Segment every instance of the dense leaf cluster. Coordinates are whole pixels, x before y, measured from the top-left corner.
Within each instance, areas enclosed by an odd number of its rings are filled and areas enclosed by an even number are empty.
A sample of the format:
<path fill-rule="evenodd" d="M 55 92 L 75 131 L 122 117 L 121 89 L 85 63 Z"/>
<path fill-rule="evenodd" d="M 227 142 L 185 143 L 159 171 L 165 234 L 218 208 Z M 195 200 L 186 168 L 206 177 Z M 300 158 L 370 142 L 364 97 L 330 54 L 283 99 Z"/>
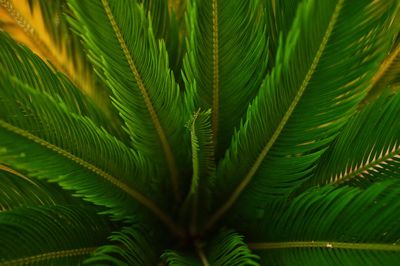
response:
<path fill-rule="evenodd" d="M 400 34 L 400 2 L 396 0 L 186 0 L 80 0 L 50 1 L 28 0 L 32 11 L 38 5 L 50 35 L 60 47 L 69 46 L 71 58 L 81 58 L 91 85 L 103 88 L 113 105 L 101 106 L 79 88 L 80 84 L 56 65 L 46 62 L 6 33 L 0 31 L 0 265 L 76 265 L 82 263 L 98 265 L 395 265 L 400 259 L 400 139 Z M 13 6 L 13 1 L 0 0 L 0 4 L 23 26 L 27 25 Z M 55 13 L 59 22 L 54 25 Z"/>

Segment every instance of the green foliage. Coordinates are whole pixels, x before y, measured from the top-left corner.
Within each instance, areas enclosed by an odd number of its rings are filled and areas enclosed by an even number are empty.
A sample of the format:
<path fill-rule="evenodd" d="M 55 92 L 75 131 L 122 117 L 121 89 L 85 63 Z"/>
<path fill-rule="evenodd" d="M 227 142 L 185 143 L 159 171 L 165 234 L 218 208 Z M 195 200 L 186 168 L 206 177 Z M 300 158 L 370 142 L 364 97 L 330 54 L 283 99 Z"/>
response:
<path fill-rule="evenodd" d="M 146 185 L 144 179 L 146 175 L 139 173 L 147 168 L 145 161 L 135 152 L 102 129 L 95 126 L 91 120 L 83 116 L 79 116 L 68 111 L 64 103 L 60 102 L 46 94 L 33 89 L 19 80 L 15 77 L 2 75 L 2 80 L 0 94 L 0 127 L 3 148 L 0 152 L 1 161 L 18 169 L 26 171 L 39 178 L 46 178 L 53 182 L 57 182 L 66 189 L 72 189 L 89 200 L 98 204 L 112 207 L 111 212 L 119 219 L 127 218 L 135 205 L 135 201 L 129 200 L 135 194 L 126 183 L 135 183 L 140 186 L 151 187 L 148 178 Z M 108 195 L 105 201 L 104 195 Z"/>
<path fill-rule="evenodd" d="M 161 256 L 167 261 L 168 265 L 211 265 L 219 266 L 228 265 L 247 265 L 245 266 L 259 265 L 259 257 L 251 253 L 251 252 L 247 246 L 243 241 L 243 237 L 229 230 L 224 229 L 210 240 L 206 247 L 198 243 L 195 248 L 201 261 L 197 260 L 195 254 L 188 254 L 172 251 L 167 251 Z"/>
<path fill-rule="evenodd" d="M 397 211 L 400 206 L 398 195 L 399 181 L 395 180 L 373 184 L 364 190 L 359 188 L 351 187 L 338 187 L 329 185 L 322 188 L 313 188 L 305 192 L 286 206 L 274 220 L 265 220 L 260 231 L 270 237 L 272 243 L 264 245 L 260 244 L 250 244 L 252 248 L 266 249 L 261 254 L 262 258 L 274 265 L 336 265 L 340 264 L 349 265 L 395 265 L 398 260 L 400 224 L 399 215 Z"/>
<path fill-rule="evenodd" d="M 188 14 L 187 18 L 189 31 L 188 44 L 188 53 L 185 59 L 184 66 L 185 76 L 189 83 L 196 83 L 197 86 L 188 86 L 188 93 L 194 98 L 195 104 L 205 110 L 212 107 L 211 119 L 214 143 L 217 157 L 221 157 L 229 144 L 231 135 L 245 113 L 248 104 L 255 96 L 266 73 L 265 68 L 268 61 L 268 50 L 264 24 L 260 18 L 263 14 L 259 10 L 258 0 L 250 0 L 245 3 L 241 1 L 189 1 Z M 194 89 L 193 93 L 190 89 Z"/>
<path fill-rule="evenodd" d="M 57 98 L 62 97 L 63 101 L 68 109 L 68 111 L 89 117 L 100 126 L 106 127 L 108 122 L 98 107 L 77 88 L 60 73 L 52 73 L 50 69 L 46 64 L 33 54 L 26 48 L 15 44 L 9 36 L 3 34 L 0 40 L 1 44 L 0 57 L 0 65 L 3 75 L 8 75 L 16 77 L 17 79 L 39 91 L 46 93 Z"/>
<path fill-rule="evenodd" d="M 75 204 L 79 204 L 79 201 L 71 197 L 67 192 L 62 190 L 59 186 L 39 180 L 31 179 L 3 165 L 0 165 L 0 209 L 2 211 L 9 211 L 20 207 L 35 206 L 41 206 L 54 205 L 62 203 Z"/>
<path fill-rule="evenodd" d="M 347 2 L 339 1 L 319 2 L 307 1 L 300 4 L 292 29 L 289 33 L 286 42 L 282 42 L 277 54 L 275 67 L 268 76 L 260 89 L 259 94 L 249 107 L 245 121 L 238 131 L 226 156 L 221 162 L 217 176 L 217 189 L 222 197 L 221 202 L 236 187 L 236 191 L 241 192 L 248 183 L 253 181 L 249 186 L 249 193 L 245 193 L 241 203 L 250 211 L 256 211 L 257 205 L 268 198 L 288 195 L 310 176 L 315 163 L 343 125 L 354 112 L 355 108 L 364 95 L 365 84 L 376 69 L 376 61 L 382 54 L 386 35 L 381 30 L 387 16 L 388 2 L 365 7 L 358 1 Z M 235 175 L 239 180 L 228 187 L 226 180 L 232 180 Z M 371 16 L 372 11 L 380 15 L 376 17 Z M 350 26 L 362 23 L 363 27 Z M 313 22 L 319 18 L 318 26 Z M 232 201 L 237 199 L 232 195 Z"/>
<path fill-rule="evenodd" d="M 111 116 L 63 74 L 56 72 L 31 51 L 15 42 L 12 37 L 0 31 L 0 265 L 227 265 L 395 265 L 400 259 L 400 213 L 400 154 L 399 31 L 400 3 L 396 0 L 377 1 L 373 0 L 187 0 L 59 0 L 53 2 L 39 1 L 45 22 L 56 43 L 62 43 L 66 33 L 72 42 L 79 42 L 79 54 L 88 58 L 87 67 L 97 75 L 95 79 L 119 117 Z M 50 25 L 59 10 L 64 10 L 60 27 Z"/>
<path fill-rule="evenodd" d="M 50 265 L 73 265 L 78 263 L 100 245 L 104 243 L 105 237 L 110 233 L 110 229 L 105 219 L 97 215 L 93 209 L 85 207 L 62 205 L 56 205 L 52 206 L 30 207 L 18 208 L 14 210 L 0 213 L 0 231 L 1 235 L 0 244 L 0 265 L 39 265 L 45 262 Z"/>
<path fill-rule="evenodd" d="M 170 175 L 173 190 L 176 198 L 180 198 L 178 162 L 177 158 L 181 158 L 179 163 L 184 165 L 187 152 L 183 149 L 182 140 L 183 125 L 188 119 L 183 106 L 178 85 L 169 67 L 168 56 L 164 41 L 158 42 L 155 38 L 152 26 L 142 6 L 130 1 L 71 1 L 71 8 L 77 18 L 72 22 L 75 29 L 80 32 L 87 45 L 90 57 L 94 62 L 106 84 L 113 91 L 114 103 L 122 117 L 132 141 L 132 147 L 147 157 L 155 161 L 157 165 L 158 174 L 165 176 L 161 180 L 167 181 Z M 170 186 L 163 185 L 167 193 Z M 129 16 L 132 20 L 125 19 Z"/>
<path fill-rule="evenodd" d="M 138 226 L 125 227 L 120 231 L 112 234 L 109 238 L 112 241 L 113 245 L 106 245 L 101 247 L 88 259 L 85 262 L 89 264 L 102 265 L 154 265 L 158 262 L 157 251 L 160 252 L 160 248 L 158 243 L 154 243 L 155 236 L 151 234 L 148 228 L 138 228 Z"/>
<path fill-rule="evenodd" d="M 400 160 L 399 156 L 400 150 L 400 144 L 398 138 L 400 135 L 400 124 L 397 120 L 400 113 L 400 97 L 397 95 L 393 97 L 383 97 L 374 103 L 367 106 L 350 120 L 346 128 L 344 128 L 335 141 L 321 159 L 314 176 L 313 181 L 318 184 L 331 183 L 348 183 L 361 182 L 387 179 L 388 178 L 400 178 Z"/>

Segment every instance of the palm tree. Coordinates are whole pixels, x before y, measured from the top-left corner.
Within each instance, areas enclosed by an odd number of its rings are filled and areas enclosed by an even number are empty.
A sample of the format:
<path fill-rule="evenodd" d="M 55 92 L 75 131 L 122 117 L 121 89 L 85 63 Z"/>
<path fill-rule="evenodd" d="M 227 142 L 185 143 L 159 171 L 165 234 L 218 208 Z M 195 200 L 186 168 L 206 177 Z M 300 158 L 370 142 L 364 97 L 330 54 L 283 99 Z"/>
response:
<path fill-rule="evenodd" d="M 395 265 L 400 261 L 400 129 L 400 38 L 400 3 L 396 0 L 169 0 L 92 0 L 22 1 L 0 0 L 4 33 L 0 31 L 0 265 L 77 265 L 82 263 L 100 265 Z M 19 30 L 25 38 L 17 39 Z"/>

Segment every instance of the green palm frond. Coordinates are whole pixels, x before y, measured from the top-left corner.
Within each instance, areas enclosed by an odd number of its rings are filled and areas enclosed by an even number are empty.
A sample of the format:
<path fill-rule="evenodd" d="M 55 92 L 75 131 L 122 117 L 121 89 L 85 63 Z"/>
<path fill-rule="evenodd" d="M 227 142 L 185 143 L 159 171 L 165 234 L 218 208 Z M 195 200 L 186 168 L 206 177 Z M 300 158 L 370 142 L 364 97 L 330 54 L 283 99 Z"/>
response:
<path fill-rule="evenodd" d="M 394 36 L 391 48 L 382 62 L 379 69 L 375 74 L 372 79 L 370 85 L 370 90 L 368 94 L 363 101 L 363 105 L 367 103 L 372 102 L 379 97 L 382 93 L 386 93 L 390 92 L 393 93 L 398 92 L 398 85 L 400 85 L 400 10 L 398 10 L 390 24 L 389 27 L 393 32 Z"/>
<path fill-rule="evenodd" d="M 57 185 L 48 183 L 40 180 L 32 179 L 4 165 L 0 165 L 0 212 L 9 211 L 20 207 L 35 206 L 41 206 L 54 205 L 62 203 L 67 203 L 71 204 L 78 202 L 74 199 Z"/>
<path fill-rule="evenodd" d="M 158 261 L 157 252 L 160 252 L 160 247 L 157 247 L 158 243 L 153 243 L 152 239 L 153 235 L 145 228 L 141 228 L 137 226 L 130 226 L 132 227 L 123 228 L 121 231 L 113 233 L 109 239 L 116 244 L 112 245 L 106 245 L 99 248 L 93 253 L 92 257 L 86 260 L 85 263 L 91 265 L 132 265 L 156 265 Z"/>
<path fill-rule="evenodd" d="M 165 262 L 166 260 L 167 265 L 172 266 L 203 266 L 201 265 L 209 266 L 208 262 L 202 263 L 201 259 L 197 257 L 193 254 L 188 254 L 183 252 L 179 252 L 170 250 L 167 250 L 162 256 Z"/>
<path fill-rule="evenodd" d="M 215 169 L 213 139 L 211 125 L 211 111 L 210 109 L 202 113 L 199 109 L 194 115 L 187 125 L 191 135 L 192 150 L 192 154 L 193 176 L 190 190 L 193 192 L 197 190 L 200 187 L 210 187 L 213 180 L 209 180 L 208 183 L 200 185 L 199 182 L 205 182 L 208 178 L 214 174 Z"/>
<path fill-rule="evenodd" d="M 168 173 L 170 178 L 175 197 L 180 199 L 179 182 L 179 173 L 177 156 L 184 158 L 185 154 L 180 136 L 184 129 L 184 121 L 189 119 L 180 102 L 179 88 L 169 67 L 167 54 L 164 41 L 156 42 L 151 24 L 145 15 L 143 7 L 134 1 L 71 1 L 71 6 L 77 19 L 74 23 L 74 27 L 80 32 L 90 53 L 91 58 L 98 68 L 114 95 L 114 103 L 124 120 L 134 148 L 139 150 L 145 155 L 158 162 L 160 170 L 158 174 L 164 176 Z M 126 17 L 133 18 L 127 22 Z M 105 43 L 103 39 L 109 39 Z"/>
<path fill-rule="evenodd" d="M 32 179 L 6 166 L 0 165 L 0 235 L 0 266 L 30 265 L 48 263 L 60 265 L 70 265 L 80 261 L 91 253 L 99 246 L 105 243 L 107 236 L 114 227 L 103 217 L 98 216 L 92 206 L 73 198 L 58 186 L 38 180 Z"/>
<path fill-rule="evenodd" d="M 68 17 L 72 15 L 66 0 L 55 0 L 51 1 L 43 0 L 18 0 L 19 4 L 28 1 L 33 17 L 40 11 L 44 25 L 49 33 L 52 41 L 58 50 L 52 52 L 61 54 L 61 56 L 56 54 L 47 58 L 56 69 L 66 75 L 85 95 L 89 96 L 107 119 L 113 121 L 106 127 L 113 130 L 116 135 L 121 138 L 127 138 L 126 134 L 120 128 L 121 121 L 118 118 L 117 112 L 111 103 L 110 96 L 110 92 L 96 75 L 92 65 L 87 56 L 84 48 L 79 37 L 71 28 L 68 22 Z M 52 57 L 61 57 L 58 62 L 53 62 Z M 45 46 L 43 49 L 47 49 Z"/>
<path fill-rule="evenodd" d="M 98 247 L 104 243 L 111 229 L 106 220 L 98 216 L 92 209 L 78 206 L 58 205 L 53 206 L 31 207 L 21 208 L 5 212 L 0 212 L 0 266 L 35 265 L 45 263 L 49 265 L 77 265 L 80 261 L 91 253 Z"/>
<path fill-rule="evenodd" d="M 250 265 L 397 265 L 400 258 L 400 119 L 400 79 L 398 68 L 400 2 L 395 0 L 196 0 L 0 0 L 0 265 L 159 265 L 237 266 Z M 86 93 L 88 83 L 96 94 Z"/>
<path fill-rule="evenodd" d="M 241 1 L 215 1 L 189 1 L 188 14 L 188 51 L 184 64 L 185 76 L 189 83 L 196 83 L 197 86 L 188 86 L 188 90 L 196 88 L 195 92 L 189 90 L 189 95 L 194 98 L 196 104 L 205 110 L 212 108 L 212 128 L 217 157 L 221 157 L 228 145 L 234 128 L 238 126 L 241 118 L 245 112 L 249 102 L 257 93 L 262 80 L 265 76 L 265 70 L 268 63 L 268 55 L 266 47 L 265 27 L 261 22 L 257 1 L 251 0 L 245 3 Z"/>
<path fill-rule="evenodd" d="M 258 261 L 259 259 L 257 255 L 252 254 L 252 251 L 248 248 L 247 244 L 243 241 L 243 237 L 233 231 L 229 230 L 222 230 L 210 243 L 210 245 L 209 258 L 211 265 L 249 265 L 247 266 L 255 265 L 253 266 L 259 265 Z"/>
<path fill-rule="evenodd" d="M 291 30 L 286 40 L 281 42 L 274 69 L 265 81 L 258 96 L 250 105 L 243 124 L 235 136 L 229 151 L 218 166 L 217 181 L 217 189 L 222 206 L 217 210 L 209 222 L 210 226 L 217 220 L 234 204 L 251 181 L 251 186 L 240 200 L 241 208 L 254 211 L 262 201 L 281 195 L 286 196 L 308 178 L 315 163 L 355 109 L 365 94 L 366 83 L 377 67 L 377 63 L 384 55 L 387 36 L 380 27 L 393 15 L 392 11 L 397 5 L 397 1 L 386 1 L 372 5 L 364 1 L 355 1 L 335 0 L 326 2 L 314 1 L 303 1 L 299 8 Z M 313 23 L 316 18 L 320 23 Z"/>
<path fill-rule="evenodd" d="M 365 190 L 345 186 L 340 188 L 329 186 L 319 189 L 312 189 L 303 193 L 287 206 L 286 210 L 272 220 L 265 220 L 255 241 L 249 245 L 263 260 L 265 264 L 281 265 L 396 265 L 400 257 L 398 242 L 399 238 L 399 206 L 400 185 L 398 181 L 387 181 L 382 183 L 375 183 Z"/>
<path fill-rule="evenodd" d="M 65 188 L 75 190 L 80 194 L 85 195 L 86 199 L 95 203 L 115 208 L 113 214 L 120 218 L 124 217 L 134 209 L 133 199 L 144 196 L 131 185 L 135 184 L 139 187 L 146 188 L 150 180 L 146 178 L 152 171 L 141 156 L 110 135 L 105 131 L 95 126 L 89 119 L 69 113 L 64 104 L 45 94 L 31 88 L 14 77 L 10 77 L 1 75 L 0 103 L 0 133 L 2 141 L 2 147 L 0 157 L 2 161 L 18 169 L 29 171 L 31 175 L 57 182 Z"/>
<path fill-rule="evenodd" d="M 0 32 L 1 36 L 0 43 L 0 67 L 4 73 L 15 76 L 25 83 L 40 91 L 45 92 L 55 97 L 62 97 L 63 101 L 67 106 L 69 111 L 82 115 L 87 116 L 99 126 L 103 127 L 122 140 L 126 139 L 125 133 L 120 127 L 120 122 L 115 120 L 110 121 L 110 115 L 107 110 L 102 109 L 90 98 L 89 98 L 69 80 L 59 72 L 55 73 L 36 55 L 23 46 L 17 46 L 13 40 L 7 35 Z"/>
<path fill-rule="evenodd" d="M 211 124 L 211 110 L 203 111 L 198 110 L 193 116 L 186 126 L 190 132 L 192 147 L 192 163 L 193 169 L 192 178 L 189 190 L 184 202 L 181 213 L 181 219 L 187 219 L 191 225 L 189 230 L 191 230 L 193 234 L 197 233 L 199 224 L 202 223 L 208 211 L 210 210 L 211 202 L 210 198 L 215 176 L 215 158 L 212 133 Z"/>
<path fill-rule="evenodd" d="M 52 1 L 38 0 L 2 0 L 0 5 L 4 10 L 0 19 L 0 23 L 3 23 L 3 29 L 11 34 L 20 42 L 27 45 L 29 47 L 44 60 L 50 60 L 53 67 L 68 76 L 71 81 L 78 86 L 104 108 L 107 108 L 107 98 L 103 97 L 106 95 L 99 84 L 77 35 L 71 31 L 64 14 L 69 12 L 68 7 L 66 5 L 66 0 L 56 0 Z M 8 21 L 6 17 L 10 17 Z"/>
<path fill-rule="evenodd" d="M 275 59 L 277 55 L 278 48 L 280 44 L 280 38 L 286 38 L 289 33 L 295 18 L 298 7 L 298 5 L 303 1 L 299 0 L 274 0 L 270 1 L 260 1 L 262 6 L 265 10 L 267 21 L 267 32 L 269 43 L 269 50 L 271 58 Z M 270 60 L 270 64 L 273 68 L 274 60 Z"/>
<path fill-rule="evenodd" d="M 5 33 L 1 33 L 0 44 L 0 66 L 2 70 L 2 74 L 8 74 L 16 77 L 25 83 L 40 91 L 45 92 L 55 97 L 62 97 L 69 111 L 90 117 L 95 122 L 102 126 L 107 126 L 105 117 L 101 115 L 101 111 L 96 107 L 92 101 L 83 95 L 81 91 L 77 89 L 74 85 L 63 76 L 52 72 L 50 68 L 38 57 L 25 47 L 16 45 L 14 41 Z"/>
<path fill-rule="evenodd" d="M 145 10 L 151 17 L 151 21 L 153 30 L 156 37 L 160 39 L 168 39 L 168 35 L 176 32 L 171 32 L 170 23 L 170 12 L 168 8 L 168 1 L 152 0 L 138 0 L 139 3 L 143 4 Z M 170 53 L 173 54 L 172 50 Z"/>
<path fill-rule="evenodd" d="M 202 243 L 198 243 L 196 247 L 197 254 L 186 254 L 170 250 L 165 252 L 162 257 L 167 261 L 168 265 L 174 266 L 183 265 L 181 266 L 198 265 L 202 265 L 207 266 L 211 265 L 219 266 L 228 265 L 237 266 L 242 265 L 251 266 L 255 266 L 259 265 L 259 259 L 257 255 L 254 255 L 243 241 L 243 237 L 231 230 L 224 229 L 211 240 L 207 244 L 208 250 L 203 247 Z"/>
<path fill-rule="evenodd" d="M 364 180 L 370 181 L 389 178 L 400 178 L 400 125 L 398 122 L 398 114 L 400 114 L 400 94 L 392 97 L 383 97 L 373 104 L 368 106 L 353 118 L 343 130 L 335 141 L 321 159 L 316 170 L 312 181 L 317 184 L 336 183 L 336 184 L 349 182 L 354 183 Z"/>
<path fill-rule="evenodd" d="M 141 0 L 140 3 L 143 3 L 144 9 L 148 12 L 151 17 L 152 27 L 156 38 L 164 40 L 168 54 L 171 69 L 174 71 L 176 78 L 180 78 L 180 73 L 182 65 L 183 56 L 185 51 L 185 47 L 183 44 L 183 36 L 180 31 L 182 26 L 179 24 L 181 24 L 174 9 L 169 7 L 169 3 L 173 1 L 157 0 Z M 177 12 L 183 12 L 182 10 Z"/>

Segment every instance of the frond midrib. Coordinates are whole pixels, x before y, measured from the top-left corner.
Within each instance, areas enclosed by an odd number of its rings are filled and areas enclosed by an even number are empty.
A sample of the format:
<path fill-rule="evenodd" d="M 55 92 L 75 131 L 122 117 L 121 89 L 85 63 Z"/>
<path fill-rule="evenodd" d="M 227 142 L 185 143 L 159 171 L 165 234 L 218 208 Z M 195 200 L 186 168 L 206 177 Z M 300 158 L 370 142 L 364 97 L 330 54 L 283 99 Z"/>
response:
<path fill-rule="evenodd" d="M 382 251 L 400 251 L 400 245 L 396 245 L 392 243 L 387 244 L 383 243 L 367 243 L 345 242 L 341 242 L 319 241 L 290 241 L 286 242 L 271 242 L 249 243 L 248 245 L 250 249 L 257 250 L 285 249 L 300 248 L 315 248 L 336 249 L 359 250 Z"/>
<path fill-rule="evenodd" d="M 219 122 L 219 107 L 220 101 L 219 96 L 220 92 L 219 83 L 219 36 L 218 13 L 218 0 L 212 0 L 212 53 L 213 67 L 212 90 L 212 126 L 213 138 L 214 146 L 217 147 L 217 143 Z"/>
<path fill-rule="evenodd" d="M 333 178 L 331 180 L 330 184 L 337 184 L 345 182 L 357 177 L 362 177 L 363 174 L 374 169 L 375 169 L 381 165 L 394 159 L 400 157 L 400 144 L 396 145 L 398 146 L 394 145 L 393 148 L 385 153 L 381 152 L 379 156 L 372 158 L 371 160 L 368 158 L 366 163 L 365 163 L 358 167 L 352 168 L 349 171 L 347 168 L 344 175 L 337 175 Z"/>
<path fill-rule="evenodd" d="M 87 255 L 95 251 L 98 247 L 87 247 L 83 248 L 73 249 L 54 251 L 21 258 L 4 261 L 0 261 L 0 266 L 8 266 L 31 265 L 31 264 L 45 261 L 55 259 L 59 259 L 69 257 L 73 257 Z"/>
<path fill-rule="evenodd" d="M 338 17 L 343 6 L 345 0 L 339 0 L 332 15 L 324 36 L 307 73 L 297 93 L 270 139 L 263 148 L 261 152 L 243 179 L 228 199 L 211 217 L 205 227 L 205 230 L 210 229 L 214 224 L 218 220 L 227 212 L 236 201 L 255 175 L 262 163 L 280 135 L 289 119 L 303 95 L 313 75 L 320 60 L 332 33 Z"/>
<path fill-rule="evenodd" d="M 113 14 L 110 6 L 108 0 L 102 0 L 102 5 L 107 16 L 109 20 L 121 48 L 128 63 L 129 67 L 133 74 L 150 116 L 153 124 L 157 133 L 166 158 L 167 163 L 171 176 L 171 180 L 174 193 L 175 196 L 178 201 L 180 200 L 179 179 L 178 175 L 179 175 L 178 169 L 175 158 L 172 151 L 170 143 L 168 141 L 166 134 L 151 100 L 146 87 L 144 83 L 133 58 L 129 50 L 125 40 L 117 23 Z"/>
<path fill-rule="evenodd" d="M 210 266 L 209 260 L 208 259 L 201 244 L 200 243 L 196 243 L 196 250 L 197 254 L 200 259 L 203 266 Z"/>
<path fill-rule="evenodd" d="M 111 175 L 94 165 L 81 158 L 80 158 L 61 148 L 44 140 L 41 138 L 25 130 L 10 124 L 0 119 L 0 127 L 8 131 L 27 139 L 60 155 L 68 159 L 108 181 L 109 182 L 126 193 L 138 202 L 149 209 L 175 233 L 181 236 L 182 232 L 181 231 L 171 218 L 154 203 L 153 201 L 142 194 L 135 189 L 121 181 L 118 178 Z"/>

